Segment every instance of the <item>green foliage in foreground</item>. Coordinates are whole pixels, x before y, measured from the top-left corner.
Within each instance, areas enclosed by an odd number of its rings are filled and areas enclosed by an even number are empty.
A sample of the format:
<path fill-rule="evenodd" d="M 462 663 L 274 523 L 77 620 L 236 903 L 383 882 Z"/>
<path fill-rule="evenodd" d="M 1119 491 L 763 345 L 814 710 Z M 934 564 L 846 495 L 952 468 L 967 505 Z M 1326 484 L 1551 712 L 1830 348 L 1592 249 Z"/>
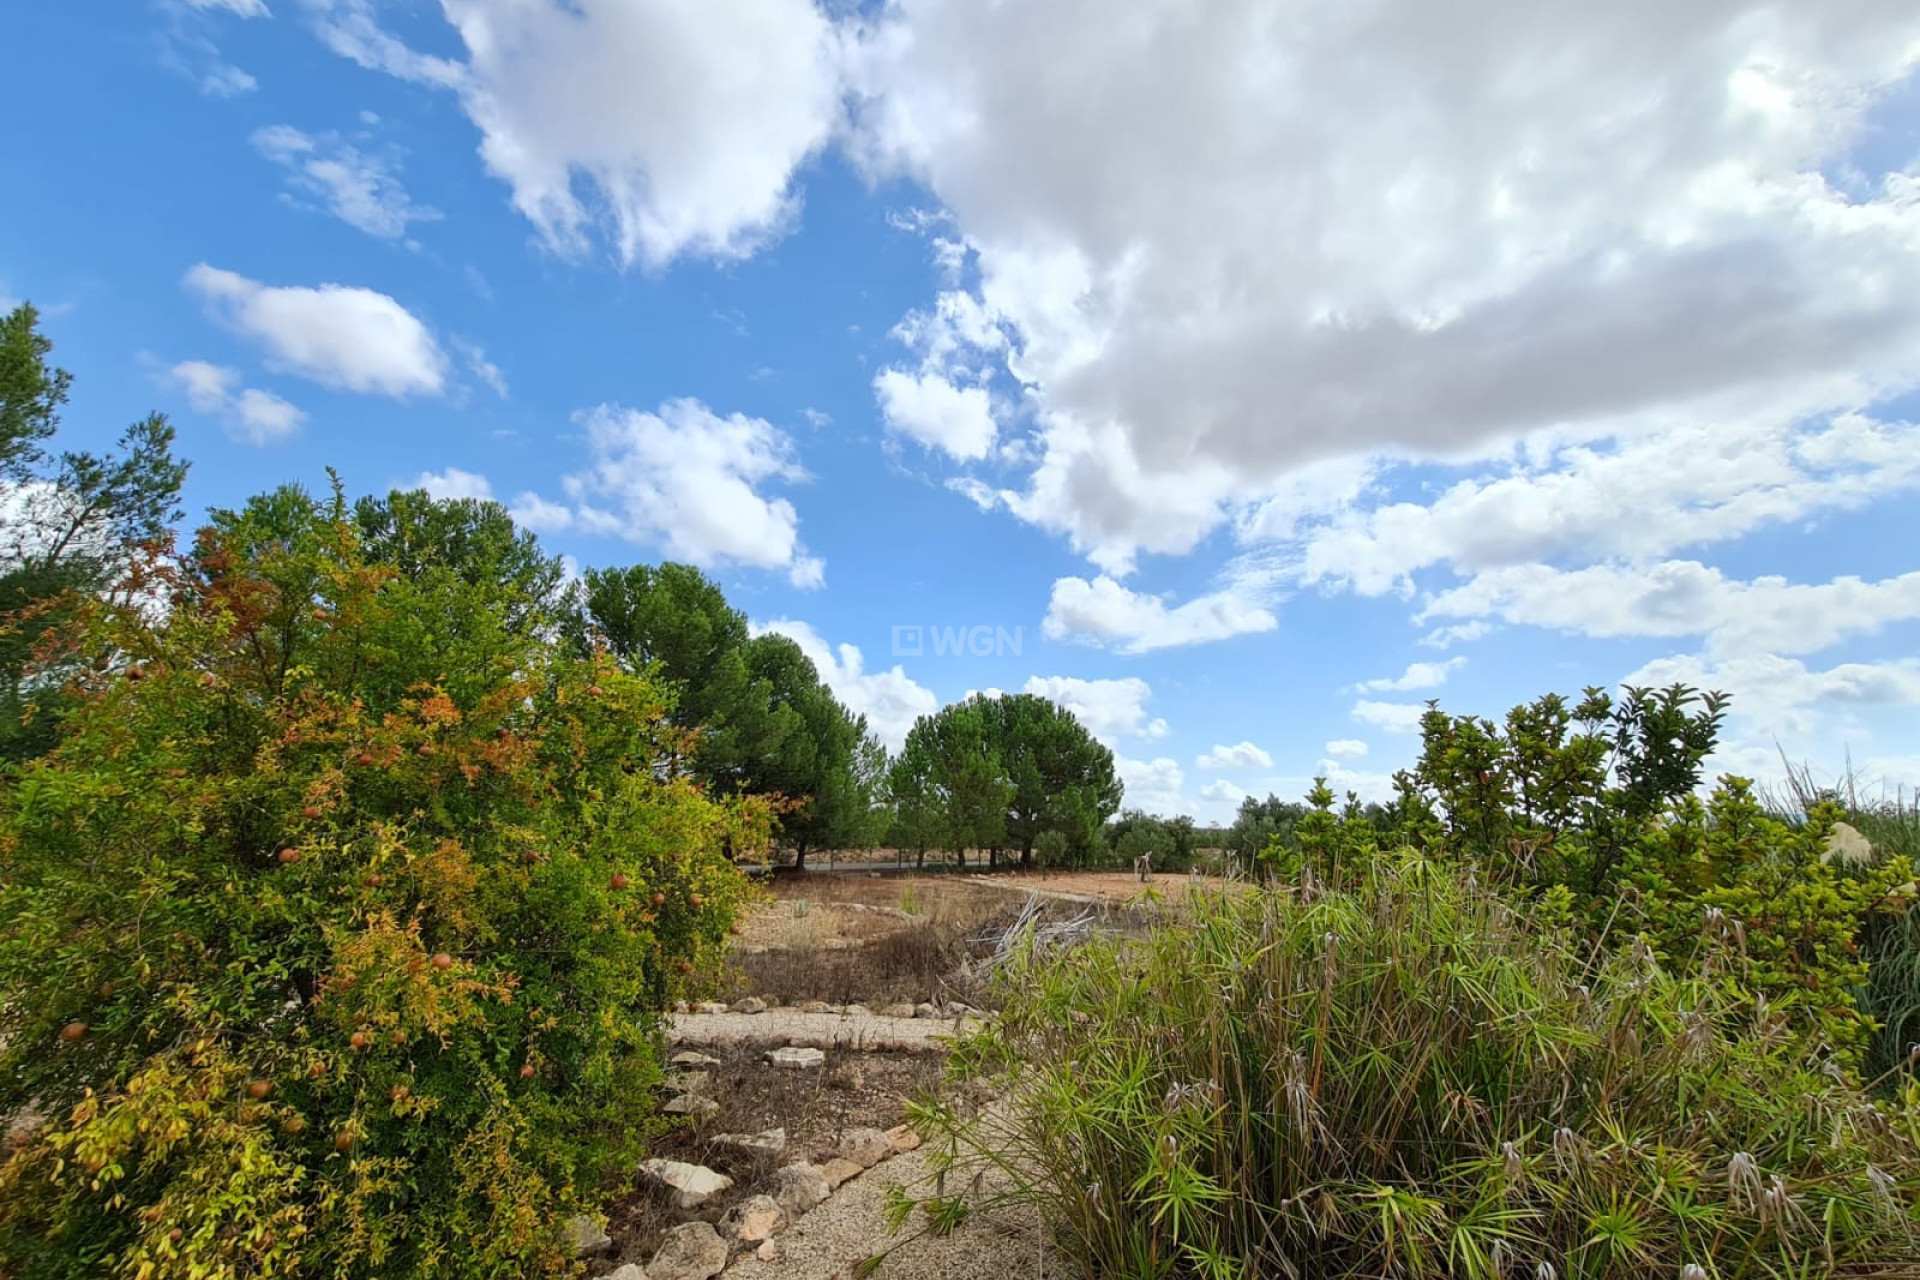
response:
<path fill-rule="evenodd" d="M 84 654 L 59 742 L 0 789 L 0 1117 L 38 1117 L 0 1163 L 0 1275 L 35 1280 L 239 1280 L 243 1277 L 538 1277 L 570 1274 L 557 1224 L 631 1178 L 656 1118 L 654 1015 L 720 954 L 747 884 L 720 851 L 766 836 L 754 802 L 718 803 L 669 767 L 677 733 L 657 683 L 548 643 L 542 570 L 493 503 L 434 507 L 420 494 L 350 513 L 289 488 L 213 518 L 185 563 L 149 560 L 123 595 L 153 604 L 77 608 L 73 651 Z M 518 560 L 535 573 L 466 572 Z"/>
<path fill-rule="evenodd" d="M 1670 971 L 1644 945 L 1590 956 L 1561 925 L 1530 915 L 1462 869 L 1403 853 L 1371 858 L 1334 887 L 1206 893 L 1142 940 L 1101 939 L 1060 955 L 1027 953 L 1004 978 L 1002 1023 L 962 1044 L 954 1069 L 1010 1088 L 1010 1103 L 970 1117 L 936 1103 L 916 1115 L 950 1170 L 997 1165 L 1006 1188 L 993 1194 L 1037 1209 L 1082 1272 L 1103 1277 L 1495 1277 L 1814 1276 L 1846 1264 L 1920 1258 L 1913 1235 L 1920 1174 L 1913 1110 L 1881 1107 L 1790 1022 L 1739 985 L 1748 961 L 1725 931 L 1711 931 L 1696 964 Z"/>

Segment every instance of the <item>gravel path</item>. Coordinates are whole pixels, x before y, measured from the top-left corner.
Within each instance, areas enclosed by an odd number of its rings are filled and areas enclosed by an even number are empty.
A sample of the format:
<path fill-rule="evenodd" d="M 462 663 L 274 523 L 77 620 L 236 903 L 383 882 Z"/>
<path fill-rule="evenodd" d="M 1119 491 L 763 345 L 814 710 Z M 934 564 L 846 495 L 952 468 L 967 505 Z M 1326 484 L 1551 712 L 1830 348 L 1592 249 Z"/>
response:
<path fill-rule="evenodd" d="M 771 1009 L 763 1013 L 675 1014 L 668 1018 L 668 1036 L 673 1043 L 700 1046 L 723 1046 L 765 1043 L 834 1050 L 913 1052 L 946 1052 L 956 1032 L 955 1019 L 888 1017 L 876 1014 L 806 1013 L 788 1009 Z"/>
<path fill-rule="evenodd" d="M 915 1192 L 930 1190 L 931 1180 L 923 1150 L 895 1156 L 842 1186 L 834 1195 L 775 1237 L 778 1257 L 764 1262 L 749 1252 L 723 1273 L 733 1280 L 849 1280 L 858 1261 L 886 1248 L 895 1239 L 886 1233 L 883 1198 L 890 1187 L 903 1185 Z M 901 1245 L 885 1259 L 874 1280 L 1042 1280 L 1064 1276 L 1034 1222 L 990 1222 L 973 1219 L 945 1238 L 919 1237 Z M 916 1230 L 917 1217 L 904 1235 Z"/>

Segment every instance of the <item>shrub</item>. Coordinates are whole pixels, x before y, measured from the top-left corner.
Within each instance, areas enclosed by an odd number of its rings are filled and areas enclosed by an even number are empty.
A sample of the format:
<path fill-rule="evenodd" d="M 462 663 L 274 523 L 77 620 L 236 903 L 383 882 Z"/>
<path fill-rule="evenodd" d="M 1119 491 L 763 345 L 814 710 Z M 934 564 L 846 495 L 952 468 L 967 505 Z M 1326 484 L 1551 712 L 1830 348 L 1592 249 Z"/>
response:
<path fill-rule="evenodd" d="M 1007 1102 L 968 1117 L 950 1103 L 916 1109 L 946 1175 L 983 1163 L 999 1170 L 976 1194 L 1030 1205 L 1085 1275 L 1140 1277 L 1600 1277 L 1814 1275 L 1851 1262 L 1917 1258 L 1911 1229 L 1920 1167 L 1912 1111 L 1885 1112 L 1825 1060 L 1805 1035 L 1738 984 L 1746 964 L 1728 939 L 1715 933 L 1712 970 L 1668 971 L 1646 947 L 1587 956 L 1556 921 L 1517 909 L 1464 870 L 1409 854 L 1375 859 L 1332 890 L 1193 893 L 1188 917 L 1137 940 L 1103 939 L 1062 955 L 1026 954 L 1004 978 L 1002 1021 L 959 1045 L 953 1069 L 1007 1089 Z M 952 1222 L 962 1197 L 926 1202 L 934 1223 Z"/>
<path fill-rule="evenodd" d="M 1791 822 L 1768 812 L 1745 779 L 1724 776 L 1703 801 L 1697 794 L 1704 760 L 1715 748 L 1726 699 L 1678 685 L 1659 691 L 1628 689 L 1620 701 L 1591 688 L 1576 706 L 1552 695 L 1511 711 L 1503 725 L 1430 709 L 1423 721 L 1423 753 L 1416 770 L 1399 778 L 1402 795 L 1393 812 L 1395 836 L 1450 859 L 1470 861 L 1486 878 L 1527 900 L 1559 904 L 1601 944 L 1623 948 L 1643 936 L 1665 960 L 1683 968 L 1695 965 L 1702 944 L 1700 924 L 1709 914 L 1724 921 L 1752 961 L 1745 980 L 1778 1010 L 1819 1033 L 1846 1068 L 1860 1065 L 1876 1027 L 1856 1002 L 1868 978 L 1862 939 L 1889 936 L 1914 896 L 1913 865 L 1898 853 L 1865 863 L 1827 857 L 1828 842 L 1844 812 L 1831 797 L 1811 797 Z M 1317 798 L 1300 832 L 1327 809 Z"/>
<path fill-rule="evenodd" d="M 598 657 L 570 658 L 549 643 L 541 609 L 491 576 L 431 558 L 400 567 L 367 561 L 346 508 L 286 490 L 216 518 L 183 567 L 148 564 L 127 595 L 147 606 L 87 611 L 82 646 L 94 656 L 58 746 L 6 790 L 0 892 L 0 1114 L 45 1116 L 0 1167 L 0 1272 L 27 1277 L 538 1276 L 566 1271 L 556 1226 L 629 1175 L 653 1125 L 653 1012 L 719 955 L 745 884 L 717 850 L 764 834 L 751 808 L 716 806 L 667 766 L 679 744 L 657 687 Z M 504 511 L 474 507 L 471 519 L 502 523 Z"/>

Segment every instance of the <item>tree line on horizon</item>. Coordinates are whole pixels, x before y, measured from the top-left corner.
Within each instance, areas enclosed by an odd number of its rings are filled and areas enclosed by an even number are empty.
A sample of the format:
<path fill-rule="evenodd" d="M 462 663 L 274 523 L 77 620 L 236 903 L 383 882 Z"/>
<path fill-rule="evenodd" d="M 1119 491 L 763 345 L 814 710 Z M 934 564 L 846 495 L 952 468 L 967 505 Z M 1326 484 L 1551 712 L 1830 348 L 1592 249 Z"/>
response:
<path fill-rule="evenodd" d="M 896 846 L 924 857 L 937 849 L 964 863 L 968 850 L 1017 854 L 1021 866 L 1034 866 L 1036 847 L 1084 865 L 1102 845 L 1102 827 L 1118 810 L 1122 789 L 1111 754 L 1061 705 L 1030 694 L 972 698 L 919 718 L 896 757 L 836 695 L 798 644 L 778 632 L 755 633 L 712 578 L 695 566 L 671 562 L 587 569 L 577 581 L 495 502 L 399 491 L 354 501 L 352 515 L 369 557 L 415 572 L 438 570 L 511 584 L 510 628 L 551 627 L 554 641 L 580 654 L 602 646 L 629 669 L 653 672 L 673 695 L 672 719 L 693 733 L 675 764 L 720 796 L 775 796 L 774 842 L 802 868 L 812 851 Z M 129 427 L 112 454 L 48 453 L 72 379 L 49 361 L 52 346 L 32 305 L 22 304 L 0 319 L 0 481 L 8 494 L 0 559 L 0 614 L 13 621 L 0 638 L 0 760 L 16 763 L 42 755 L 55 739 L 68 671 L 44 646 L 79 599 L 114 591 L 133 552 L 163 544 L 185 512 L 179 499 L 189 465 L 174 454 L 176 434 L 163 415 L 152 414 Z"/>

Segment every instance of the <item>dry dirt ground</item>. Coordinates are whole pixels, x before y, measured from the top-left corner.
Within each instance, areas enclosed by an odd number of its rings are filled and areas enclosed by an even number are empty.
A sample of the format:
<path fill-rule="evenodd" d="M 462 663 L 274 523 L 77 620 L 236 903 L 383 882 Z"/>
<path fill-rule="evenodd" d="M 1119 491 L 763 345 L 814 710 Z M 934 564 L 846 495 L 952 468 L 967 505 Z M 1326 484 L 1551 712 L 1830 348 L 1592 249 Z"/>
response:
<path fill-rule="evenodd" d="M 777 1006 L 766 1012 L 690 1020 L 700 1022 L 779 1020 L 809 1001 L 864 1005 L 877 1014 L 893 1005 L 959 1002 L 990 1010 L 993 997 L 976 964 L 987 940 L 1013 922 L 1035 892 L 1063 916 L 1183 900 L 1191 885 L 1186 875 L 1161 875 L 1145 886 L 1131 875 L 1114 872 L 878 875 L 859 870 L 836 874 L 813 872 L 772 877 L 766 899 L 745 918 L 721 989 L 708 994 L 726 1002 L 753 996 Z M 783 1071 L 764 1063 L 766 1044 L 688 1044 L 719 1059 L 702 1093 L 720 1105 L 719 1115 L 672 1132 L 655 1144 L 653 1155 L 707 1165 L 736 1181 L 697 1215 L 717 1222 L 731 1205 L 768 1188 L 778 1167 L 795 1161 L 826 1159 L 849 1127 L 889 1128 L 905 1120 L 907 1102 L 939 1088 L 946 1061 L 941 1053 L 857 1052 L 832 1044 L 824 1069 Z M 925 1177 L 924 1153 L 907 1153 L 853 1180 L 779 1236 L 780 1262 L 738 1259 L 727 1274 L 820 1280 L 849 1275 L 853 1263 L 891 1242 L 880 1211 L 885 1186 Z M 942 1276 L 1005 1279 L 1046 1274 L 1047 1246 L 1032 1224 L 978 1222 L 945 1239 L 922 1238 L 898 1250 L 879 1274 L 914 1280 Z M 647 1262 L 666 1229 L 688 1216 L 669 1209 L 662 1193 L 642 1188 L 616 1207 L 608 1228 L 619 1248 L 618 1261 Z M 710 1142 L 712 1134 L 758 1132 L 784 1126 L 789 1146 L 781 1157 L 751 1156 Z"/>

